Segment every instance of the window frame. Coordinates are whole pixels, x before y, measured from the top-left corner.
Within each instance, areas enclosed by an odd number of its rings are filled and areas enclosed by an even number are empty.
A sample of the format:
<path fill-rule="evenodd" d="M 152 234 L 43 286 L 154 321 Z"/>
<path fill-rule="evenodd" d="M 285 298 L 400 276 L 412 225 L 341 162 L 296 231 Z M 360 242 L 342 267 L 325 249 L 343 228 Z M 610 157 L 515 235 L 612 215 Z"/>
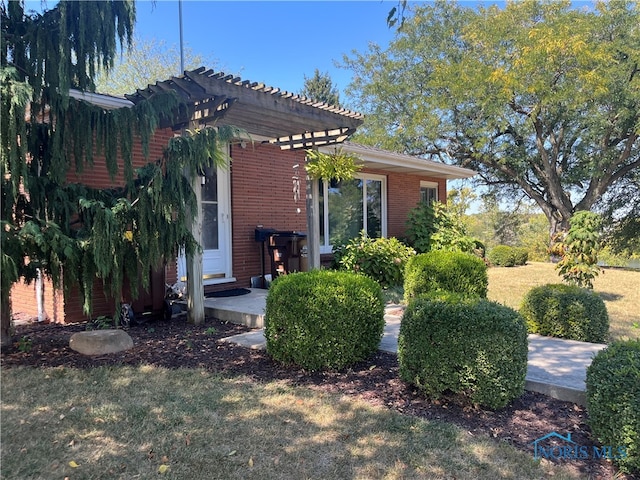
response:
<path fill-rule="evenodd" d="M 359 173 L 354 175 L 354 180 L 363 180 L 362 198 L 363 229 L 367 232 L 367 204 L 366 200 L 367 190 L 367 180 L 380 181 L 381 195 L 381 234 L 382 238 L 387 238 L 387 176 L 383 175 L 367 173 Z M 323 214 L 319 219 L 323 226 L 324 238 L 324 243 L 320 243 L 320 254 L 327 254 L 332 253 L 334 246 L 328 243 L 330 238 L 329 223 L 329 204 L 328 196 L 329 182 L 321 181 L 320 186 L 321 190 L 320 192 L 323 203 L 321 210 Z"/>
<path fill-rule="evenodd" d="M 420 183 L 420 199 L 421 203 L 423 201 L 422 194 L 422 190 L 423 188 L 427 189 L 434 189 L 435 191 L 435 195 L 433 201 L 435 202 L 439 201 L 439 182 L 421 180 Z"/>

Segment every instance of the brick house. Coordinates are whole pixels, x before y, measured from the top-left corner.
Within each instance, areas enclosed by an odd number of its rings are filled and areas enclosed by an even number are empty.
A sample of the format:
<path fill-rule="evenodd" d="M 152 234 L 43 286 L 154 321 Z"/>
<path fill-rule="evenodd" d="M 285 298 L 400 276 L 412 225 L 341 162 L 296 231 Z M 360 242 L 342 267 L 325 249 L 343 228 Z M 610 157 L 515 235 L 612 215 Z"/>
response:
<path fill-rule="evenodd" d="M 474 171 L 351 143 L 346 141 L 362 122 L 362 116 L 356 112 L 320 103 L 280 90 L 201 68 L 139 90 L 125 99 L 77 92 L 76 96 L 106 108 L 119 108 L 136 103 L 158 91 L 175 90 L 190 105 L 189 118 L 157 130 L 150 146 L 152 158 L 158 158 L 171 137 L 188 125 L 225 124 L 237 126 L 248 134 L 227 146 L 230 167 L 205 172 L 201 179 L 202 231 L 201 244 L 203 248 L 202 268 L 204 292 L 240 287 L 255 286 L 256 279 L 272 270 L 271 258 L 262 242 L 256 240 L 256 228 L 261 227 L 282 232 L 299 232 L 313 266 L 330 258 L 332 243 L 356 235 L 363 229 L 373 236 L 402 237 L 408 212 L 420 201 L 446 199 L 447 179 L 472 177 Z M 37 291 L 43 289 L 41 308 L 53 322 L 66 323 L 86 320 L 78 294 L 63 296 L 45 280 L 31 285 L 16 284 L 12 291 L 13 312 L 34 317 L 38 315 Z M 307 189 L 304 166 L 306 149 L 316 148 L 329 153 L 338 146 L 361 159 L 363 167 L 354 180 L 337 184 L 310 182 Z M 162 309 L 165 285 L 186 277 L 186 261 L 180 257 L 167 265 L 166 271 L 153 273 L 150 289 L 134 305 L 134 311 Z M 105 166 L 96 159 L 93 168 L 86 168 L 80 177 L 71 173 L 69 181 L 86 183 L 96 187 L 113 186 Z M 93 315 L 112 314 L 113 301 L 95 293 L 93 304 Z M 134 168 L 147 163 L 139 147 L 134 153 Z M 94 292 L 98 292 L 102 281 L 97 281 Z"/>

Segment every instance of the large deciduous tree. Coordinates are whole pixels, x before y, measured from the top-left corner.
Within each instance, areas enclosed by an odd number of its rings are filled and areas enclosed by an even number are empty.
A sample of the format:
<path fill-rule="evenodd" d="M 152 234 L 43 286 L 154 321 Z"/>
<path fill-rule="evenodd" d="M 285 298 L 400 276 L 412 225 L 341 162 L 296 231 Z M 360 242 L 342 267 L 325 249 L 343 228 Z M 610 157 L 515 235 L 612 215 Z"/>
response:
<path fill-rule="evenodd" d="M 508 2 L 506 6 L 473 9 L 446 2 L 417 7 L 409 14 L 387 50 L 374 45 L 365 53 L 355 53 L 343 61 L 355 74 L 348 92 L 356 98 L 357 107 L 367 115 L 360 141 L 415 155 L 435 157 L 476 169 L 485 183 L 502 191 L 520 190 L 537 203 L 549 221 L 551 234 L 567 229 L 574 211 L 595 209 L 605 194 L 626 193 L 616 188 L 633 176 L 640 166 L 640 5 L 634 2 L 614 1 L 597 3 L 594 9 L 574 9 L 569 1 L 557 2 Z"/>
<path fill-rule="evenodd" d="M 112 67 L 119 46 L 130 44 L 135 18 L 134 2 L 109 0 L 97 2 L 59 1 L 54 8 L 40 13 L 26 12 L 23 1 L 1 2 L 0 7 L 1 33 L 0 100 L 0 180 L 2 187 L 0 272 L 1 276 L 1 342 L 3 346 L 11 342 L 10 290 L 13 284 L 21 279 L 28 282 L 42 276 L 52 278 L 55 287 L 79 285 L 86 313 L 90 313 L 94 278 L 102 278 L 108 291 L 116 302 L 120 301 L 125 278 L 131 279 L 132 294 L 136 296 L 137 278 L 148 279 L 147 272 L 175 254 L 179 246 L 192 253 L 198 246 L 188 227 L 195 211 L 195 195 L 188 177 L 222 159 L 217 144 L 221 134 L 212 129 L 205 129 L 192 136 L 174 138 L 166 148 L 163 156 L 134 171 L 132 160 L 133 142 L 139 140 L 147 153 L 149 141 L 159 124 L 185 109 L 174 94 L 153 97 L 130 108 L 121 108 L 108 111 L 70 96 L 70 88 L 92 91 L 97 72 Z M 67 181 L 70 173 L 80 173 L 100 157 L 112 178 L 125 178 L 121 187 L 101 189 Z"/>

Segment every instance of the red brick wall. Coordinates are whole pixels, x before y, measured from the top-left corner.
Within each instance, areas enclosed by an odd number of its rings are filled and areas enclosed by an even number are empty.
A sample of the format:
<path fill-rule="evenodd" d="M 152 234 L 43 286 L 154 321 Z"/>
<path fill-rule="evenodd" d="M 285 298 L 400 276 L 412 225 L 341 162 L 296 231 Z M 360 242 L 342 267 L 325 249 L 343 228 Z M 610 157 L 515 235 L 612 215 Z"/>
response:
<path fill-rule="evenodd" d="M 407 217 L 410 210 L 417 206 L 420 199 L 420 181 L 438 182 L 438 198 L 442 201 L 446 201 L 446 180 L 423 176 L 404 174 L 394 174 L 387 175 L 387 231 L 388 237 L 397 237 L 402 238 L 405 233 Z M 373 173 L 384 174 L 384 171 L 372 172 Z"/>
<path fill-rule="evenodd" d="M 261 243 L 254 241 L 254 231 L 257 225 L 280 230 L 307 232 L 306 221 L 304 151 L 283 151 L 274 146 L 248 143 L 244 148 L 238 145 L 231 146 L 231 199 L 233 251 L 232 273 L 237 280 L 236 284 L 220 284 L 206 289 L 217 290 L 235 286 L 250 287 L 250 277 L 261 275 L 260 254 Z M 403 237 L 405 229 L 407 214 L 420 200 L 420 180 L 439 182 L 439 199 L 446 199 L 446 181 L 433 178 L 403 174 L 392 174 L 378 170 L 364 170 L 369 173 L 387 176 L 387 236 Z M 123 184 L 122 174 L 113 181 L 109 178 L 104 162 L 96 159 L 94 168 L 85 170 L 81 175 L 69 174 L 69 182 L 82 182 L 95 187 L 102 187 Z M 87 319 L 82 312 L 81 296 L 75 288 L 64 301 L 64 310 L 60 309 L 58 321 L 72 322 Z M 21 288 L 16 287 L 12 295 L 14 312 L 32 312 L 35 307 L 35 296 L 31 287 Z M 94 286 L 93 315 L 112 315 L 114 303 L 102 294 L 102 282 L 97 280 Z M 163 149 L 173 134 L 169 129 L 157 132 L 150 149 L 150 160 L 160 157 Z M 293 197 L 293 180 L 295 164 L 299 165 L 297 172 L 300 179 L 300 197 L 296 203 Z M 143 157 L 140 145 L 134 148 L 134 168 L 144 165 L 148 161 Z M 173 283 L 176 279 L 175 261 L 168 261 L 166 282 Z M 265 248 L 265 272 L 270 273 L 269 255 Z"/>
<path fill-rule="evenodd" d="M 254 231 L 257 225 L 280 230 L 292 230 L 306 232 L 307 228 L 306 221 L 304 151 L 281 151 L 278 147 L 258 144 L 244 148 L 237 145 L 232 146 L 231 191 L 233 234 L 233 263 L 232 272 L 237 281 L 237 286 L 250 287 L 250 277 L 260 275 L 260 243 L 254 241 Z M 387 176 L 387 236 L 403 237 L 408 213 L 420 201 L 420 181 L 439 182 L 439 198 L 446 199 L 446 181 L 430 177 L 385 172 L 381 170 L 365 169 L 364 172 Z M 299 201 L 294 203 L 292 178 L 295 164 L 299 164 L 298 173 L 300 180 L 301 195 Z M 265 247 L 265 272 L 270 273 L 269 255 Z M 222 284 L 211 289 L 229 288 L 230 284 Z"/>
<path fill-rule="evenodd" d="M 82 310 L 82 299 L 77 286 L 73 286 L 63 301 L 61 292 L 54 296 L 52 296 L 52 287 L 49 282 L 45 287 L 45 298 L 50 294 L 51 300 L 46 305 L 46 310 L 53 321 L 64 323 L 83 321 L 87 319 Z M 124 176 L 122 170 L 112 180 L 107 171 L 103 157 L 96 157 L 93 167 L 86 166 L 81 174 L 76 174 L 74 170 L 68 174 L 67 178 L 69 183 L 83 183 L 91 187 L 100 188 L 120 186 L 124 183 Z M 170 129 L 158 130 L 150 143 L 149 157 L 145 158 L 142 152 L 142 148 L 138 141 L 133 143 L 133 169 L 137 168 L 161 157 L 162 153 L 173 133 Z M 37 306 L 34 287 L 17 284 L 12 290 L 12 311 L 16 314 L 37 315 Z M 103 294 L 103 285 L 101 280 L 96 279 L 94 283 L 93 302 L 93 316 L 106 315 L 113 315 L 114 302 Z M 54 297 L 57 302 L 54 309 Z"/>
<path fill-rule="evenodd" d="M 238 286 L 250 287 L 250 277 L 261 275 L 260 252 L 261 243 L 255 241 L 254 232 L 257 225 L 280 230 L 307 232 L 306 221 L 304 151 L 283 151 L 274 146 L 248 143 L 244 149 L 238 145 L 232 146 L 231 153 L 232 162 L 231 173 L 231 200 L 233 249 L 232 272 L 237 281 Z M 294 167 L 297 163 L 300 180 L 300 199 L 294 203 L 293 186 Z M 269 273 L 271 269 L 268 252 L 265 247 L 265 273 Z M 223 288 L 230 288 L 227 283 Z"/>
<path fill-rule="evenodd" d="M 12 311 L 17 314 L 22 318 L 28 318 L 37 319 L 38 314 L 35 281 L 28 285 L 23 282 L 15 283 L 11 290 Z M 55 291 L 50 280 L 45 279 L 43 282 L 44 294 L 44 310 L 49 320 L 53 322 L 60 323 L 64 321 L 64 299 L 61 291 Z"/>

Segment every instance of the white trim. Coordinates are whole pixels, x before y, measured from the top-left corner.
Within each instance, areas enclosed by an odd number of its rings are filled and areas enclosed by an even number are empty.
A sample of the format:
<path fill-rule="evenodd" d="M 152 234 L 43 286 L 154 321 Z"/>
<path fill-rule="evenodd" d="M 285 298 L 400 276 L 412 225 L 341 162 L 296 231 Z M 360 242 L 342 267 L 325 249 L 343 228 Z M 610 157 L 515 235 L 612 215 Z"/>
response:
<path fill-rule="evenodd" d="M 132 107 L 134 104 L 130 101 L 124 98 L 101 94 L 81 91 L 74 89 L 69 89 L 69 96 L 78 100 L 83 100 L 87 102 L 106 109 L 113 109 L 125 107 Z"/>
<path fill-rule="evenodd" d="M 475 171 L 457 166 L 449 165 L 431 160 L 404 154 L 382 150 L 377 148 L 357 144 L 350 142 L 345 142 L 340 146 L 346 153 L 351 153 L 357 156 L 363 161 L 366 168 L 384 170 L 389 172 L 429 176 L 436 178 L 451 179 L 469 178 L 477 174 Z M 333 153 L 335 146 L 333 147 L 320 147 L 319 150 L 325 153 Z"/>
<path fill-rule="evenodd" d="M 383 238 L 387 237 L 387 177 L 383 175 L 366 173 L 359 173 L 354 175 L 354 179 L 364 180 L 363 185 L 363 224 L 367 216 L 366 204 L 364 200 L 366 197 L 366 180 L 373 180 L 381 182 L 381 235 Z M 323 200 L 323 218 L 319 218 L 323 225 L 324 239 L 325 243 L 320 245 L 320 254 L 327 254 L 332 253 L 333 246 L 327 243 L 330 235 L 329 228 L 328 188 L 328 183 L 323 181 L 323 190 L 322 194 Z"/>

